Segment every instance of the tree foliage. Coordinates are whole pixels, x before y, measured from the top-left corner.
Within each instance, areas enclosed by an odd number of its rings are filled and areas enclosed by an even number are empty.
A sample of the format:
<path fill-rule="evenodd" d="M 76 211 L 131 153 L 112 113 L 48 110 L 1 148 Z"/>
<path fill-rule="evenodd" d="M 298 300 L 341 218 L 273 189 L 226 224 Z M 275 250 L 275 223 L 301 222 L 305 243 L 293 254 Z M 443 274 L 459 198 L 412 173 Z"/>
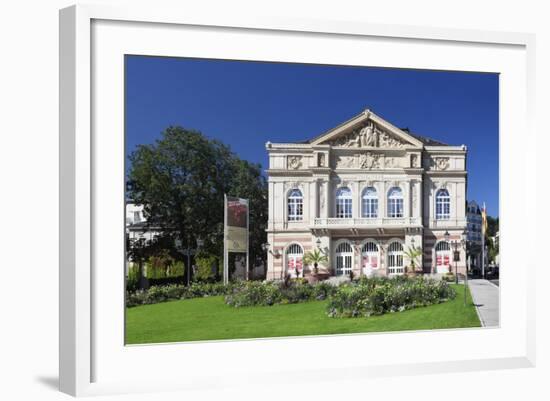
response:
<path fill-rule="evenodd" d="M 216 255 L 221 259 L 223 251 L 223 210 L 224 194 L 249 199 L 250 205 L 250 253 L 251 261 L 264 256 L 260 246 L 264 241 L 267 218 L 267 186 L 265 178 L 261 173 L 261 166 L 239 159 L 228 146 L 217 140 L 208 138 L 200 132 L 175 126 L 167 128 L 154 144 L 140 145 L 129 155 L 130 167 L 128 174 L 128 197 L 134 202 L 144 206 L 144 214 L 149 224 L 153 224 L 173 240 L 180 240 L 185 247 L 189 239 L 193 249 L 198 238 L 204 239 L 203 252 Z"/>

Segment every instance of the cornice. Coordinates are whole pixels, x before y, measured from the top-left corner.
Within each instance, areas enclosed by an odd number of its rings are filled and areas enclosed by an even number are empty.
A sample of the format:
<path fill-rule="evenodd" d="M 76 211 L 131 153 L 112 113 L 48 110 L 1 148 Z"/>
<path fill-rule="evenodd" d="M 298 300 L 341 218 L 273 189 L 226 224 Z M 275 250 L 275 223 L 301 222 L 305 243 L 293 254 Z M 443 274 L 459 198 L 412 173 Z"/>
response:
<path fill-rule="evenodd" d="M 299 176 L 312 176 L 312 172 L 311 169 L 292 170 L 286 169 L 267 169 L 269 170 L 265 170 L 268 176 L 290 176 L 294 177 Z"/>
<path fill-rule="evenodd" d="M 275 143 L 267 142 L 265 146 L 266 146 L 266 150 L 270 151 L 277 150 L 292 150 L 296 149 L 303 150 L 308 150 L 312 151 L 313 150 L 311 145 L 309 144 L 291 143 Z"/>
<path fill-rule="evenodd" d="M 466 177 L 468 173 L 464 170 L 434 170 L 432 171 L 427 171 L 424 173 L 428 176 L 435 177 Z"/>

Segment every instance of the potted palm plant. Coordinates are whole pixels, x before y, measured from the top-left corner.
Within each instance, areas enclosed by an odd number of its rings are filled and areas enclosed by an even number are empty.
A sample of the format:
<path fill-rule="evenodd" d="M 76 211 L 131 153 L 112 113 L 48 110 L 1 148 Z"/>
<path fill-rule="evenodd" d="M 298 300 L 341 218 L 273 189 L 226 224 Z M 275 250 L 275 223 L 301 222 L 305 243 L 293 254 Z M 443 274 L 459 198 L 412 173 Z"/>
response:
<path fill-rule="evenodd" d="M 408 247 L 408 249 L 404 252 L 405 256 L 409 259 L 410 263 L 410 265 L 407 270 L 407 274 L 414 276 L 416 273 L 416 262 L 418 258 L 418 257 L 422 255 L 422 251 L 421 248 L 417 247 L 413 245 L 413 246 Z"/>
<path fill-rule="evenodd" d="M 319 249 L 315 249 L 312 251 L 307 252 L 304 256 L 304 263 L 308 265 L 313 265 L 312 276 L 314 281 L 318 281 L 319 268 L 319 264 L 323 263 L 328 262 L 327 256 L 322 253 Z"/>

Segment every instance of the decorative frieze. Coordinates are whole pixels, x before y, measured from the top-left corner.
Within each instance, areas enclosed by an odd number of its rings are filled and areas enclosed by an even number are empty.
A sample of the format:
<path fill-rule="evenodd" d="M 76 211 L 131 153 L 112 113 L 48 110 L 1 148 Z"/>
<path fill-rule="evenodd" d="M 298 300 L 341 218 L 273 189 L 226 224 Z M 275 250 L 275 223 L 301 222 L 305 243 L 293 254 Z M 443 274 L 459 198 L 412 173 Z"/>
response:
<path fill-rule="evenodd" d="M 359 155 L 359 167 L 363 169 L 379 169 L 380 167 L 380 159 L 381 155 L 374 153 L 368 152 Z"/>
<path fill-rule="evenodd" d="M 288 156 L 287 159 L 287 168 L 295 170 L 300 168 L 302 165 L 302 156 Z"/>
<path fill-rule="evenodd" d="M 348 133 L 343 134 L 332 140 L 325 142 L 331 145 L 352 148 L 401 148 L 408 144 L 407 143 L 384 130 L 380 127 L 369 120 L 365 125 L 355 129 Z"/>
<path fill-rule="evenodd" d="M 431 167 L 436 170 L 440 170 L 443 171 L 448 169 L 450 165 L 450 161 L 448 157 L 435 157 L 431 159 Z"/>

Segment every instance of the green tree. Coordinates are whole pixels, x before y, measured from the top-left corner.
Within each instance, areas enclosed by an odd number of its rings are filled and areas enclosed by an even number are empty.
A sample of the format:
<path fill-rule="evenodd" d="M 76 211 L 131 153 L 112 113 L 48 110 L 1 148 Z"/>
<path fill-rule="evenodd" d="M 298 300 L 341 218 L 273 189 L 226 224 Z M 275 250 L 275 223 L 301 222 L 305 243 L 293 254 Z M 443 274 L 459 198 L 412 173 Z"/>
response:
<path fill-rule="evenodd" d="M 171 246 L 172 242 L 171 238 L 166 236 L 157 236 L 153 239 L 137 238 L 131 238 L 127 234 L 126 239 L 127 260 L 136 264 L 138 268 L 137 283 L 135 283 L 138 288 L 147 288 L 149 284 L 147 278 L 144 273 L 144 265 L 153 258 L 163 255 L 167 258 L 174 258 L 174 251 Z M 171 257 L 168 252 L 173 252 Z"/>
<path fill-rule="evenodd" d="M 129 158 L 130 164 L 128 175 L 128 197 L 135 202 L 144 206 L 144 213 L 149 224 L 153 224 L 174 241 L 179 240 L 185 245 L 188 240 L 194 245 L 198 237 L 204 240 L 203 252 L 210 253 L 217 256 L 221 259 L 223 247 L 223 206 L 224 194 L 250 199 L 250 251 L 251 261 L 263 256 L 260 244 L 264 241 L 267 218 L 267 183 L 261 172 L 261 167 L 239 159 L 228 146 L 216 140 L 209 139 L 200 132 L 179 127 L 169 127 L 162 134 L 160 139 L 150 145 L 139 145 Z"/>

